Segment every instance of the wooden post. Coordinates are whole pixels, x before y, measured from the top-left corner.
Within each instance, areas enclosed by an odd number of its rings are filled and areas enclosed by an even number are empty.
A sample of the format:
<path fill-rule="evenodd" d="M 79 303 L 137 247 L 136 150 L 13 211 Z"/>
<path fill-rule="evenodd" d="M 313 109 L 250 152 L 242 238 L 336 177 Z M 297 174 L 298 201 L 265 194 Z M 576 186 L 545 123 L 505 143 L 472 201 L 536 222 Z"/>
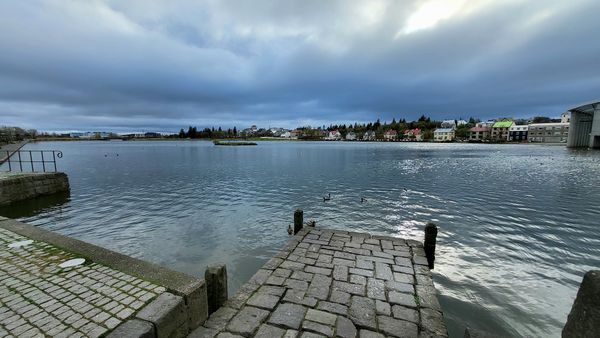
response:
<path fill-rule="evenodd" d="M 438 230 L 437 226 L 433 223 L 429 222 L 425 227 L 424 232 L 425 232 L 424 243 L 423 242 L 424 249 L 430 270 L 434 268 L 435 253 L 436 245 L 436 241 Z"/>
<path fill-rule="evenodd" d="M 205 279 L 207 287 L 207 295 L 208 311 L 209 315 L 216 311 L 224 304 L 228 297 L 227 276 L 226 265 L 211 265 L 213 266 L 208 266 L 205 272 Z"/>
<path fill-rule="evenodd" d="M 584 276 L 572 308 L 562 332 L 562 337 L 566 338 L 575 337 L 600 337 L 600 270 L 592 270 L 587 272 Z"/>
<path fill-rule="evenodd" d="M 301 209 L 297 209 L 294 213 L 294 235 L 298 233 L 303 227 L 303 212 Z"/>

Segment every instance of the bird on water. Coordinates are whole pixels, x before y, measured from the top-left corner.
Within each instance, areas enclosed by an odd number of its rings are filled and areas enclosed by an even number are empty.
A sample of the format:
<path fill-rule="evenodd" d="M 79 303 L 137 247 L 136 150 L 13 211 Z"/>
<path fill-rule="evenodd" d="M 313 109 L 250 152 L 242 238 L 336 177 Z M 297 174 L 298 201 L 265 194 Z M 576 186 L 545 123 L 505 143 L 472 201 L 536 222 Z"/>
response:
<path fill-rule="evenodd" d="M 367 199 L 363 197 L 361 197 L 361 203 L 363 203 L 367 201 Z"/>
<path fill-rule="evenodd" d="M 331 200 L 331 195 L 329 192 L 327 196 L 323 196 L 323 200 L 324 202 L 327 201 Z"/>

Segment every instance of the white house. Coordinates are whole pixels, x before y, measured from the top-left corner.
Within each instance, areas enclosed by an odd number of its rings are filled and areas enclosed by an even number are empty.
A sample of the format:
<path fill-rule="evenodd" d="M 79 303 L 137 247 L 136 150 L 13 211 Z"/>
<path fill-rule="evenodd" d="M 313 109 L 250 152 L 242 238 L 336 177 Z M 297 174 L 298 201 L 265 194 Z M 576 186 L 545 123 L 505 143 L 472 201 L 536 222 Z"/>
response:
<path fill-rule="evenodd" d="M 356 133 L 352 132 L 348 132 L 346 135 L 346 140 L 351 141 L 353 141 L 357 139 L 357 137 Z"/>
<path fill-rule="evenodd" d="M 339 140 L 342 138 L 341 133 L 337 130 L 332 130 L 334 131 L 329 131 L 328 135 L 326 138 L 326 140 Z"/>
<path fill-rule="evenodd" d="M 454 140 L 455 136 L 455 133 L 454 128 L 438 128 L 434 130 L 434 140 L 440 142 L 446 141 L 450 141 Z"/>
<path fill-rule="evenodd" d="M 376 135 L 374 131 L 369 130 L 364 133 L 362 139 L 364 141 L 374 141 L 376 139 Z"/>
<path fill-rule="evenodd" d="M 392 129 L 388 130 L 384 133 L 384 139 L 387 140 L 396 140 L 398 135 L 397 131 Z"/>

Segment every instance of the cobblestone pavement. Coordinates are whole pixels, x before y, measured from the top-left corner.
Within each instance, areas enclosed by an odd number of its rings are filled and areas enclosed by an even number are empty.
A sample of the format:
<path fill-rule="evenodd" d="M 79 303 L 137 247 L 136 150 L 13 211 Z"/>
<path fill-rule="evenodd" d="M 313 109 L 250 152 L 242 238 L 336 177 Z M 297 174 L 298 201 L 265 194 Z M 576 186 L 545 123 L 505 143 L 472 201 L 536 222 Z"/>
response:
<path fill-rule="evenodd" d="M 447 337 L 447 331 L 421 243 L 401 239 L 340 231 L 305 228 L 276 256 L 270 260 L 231 298 L 207 320 L 205 324 L 193 332 L 189 337 L 335 337 Z"/>
<path fill-rule="evenodd" d="M 60 263 L 77 257 L 47 243 L 36 241 L 22 247 L 14 247 L 10 244 L 29 239 L 7 230 L 0 228 L 0 337 L 98 337 L 110 331 L 128 318 L 132 317 L 145 305 L 164 292 L 165 288 L 150 283 L 99 264 L 87 261 L 82 265 L 64 268 L 59 267 Z"/>

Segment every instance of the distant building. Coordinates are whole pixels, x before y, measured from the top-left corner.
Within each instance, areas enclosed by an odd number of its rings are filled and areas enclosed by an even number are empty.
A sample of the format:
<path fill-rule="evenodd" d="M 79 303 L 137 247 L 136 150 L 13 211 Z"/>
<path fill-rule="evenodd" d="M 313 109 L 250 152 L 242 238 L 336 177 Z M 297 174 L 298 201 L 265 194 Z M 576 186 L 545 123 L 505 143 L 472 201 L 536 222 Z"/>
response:
<path fill-rule="evenodd" d="M 469 129 L 469 135 L 468 140 L 471 141 L 480 141 L 489 140 L 490 138 L 491 132 L 491 128 L 483 126 L 479 125 Z"/>
<path fill-rule="evenodd" d="M 282 133 L 281 133 L 280 137 L 283 138 L 291 138 L 291 133 L 290 131 L 286 131 Z"/>
<path fill-rule="evenodd" d="M 144 138 L 161 138 L 162 136 L 162 134 L 161 133 L 153 132 L 148 132 L 144 133 Z"/>
<path fill-rule="evenodd" d="M 390 141 L 396 140 L 398 136 L 398 134 L 396 130 L 391 129 L 386 131 L 385 131 L 383 136 L 385 140 Z"/>
<path fill-rule="evenodd" d="M 456 121 L 454 120 L 444 120 L 443 122 L 442 120 L 441 127 L 444 128 L 455 128 L 456 126 Z"/>
<path fill-rule="evenodd" d="M 569 128 L 570 123 L 539 123 L 535 124 L 529 124 L 528 137 L 529 142 L 552 143 L 566 143 L 568 138 Z"/>
<path fill-rule="evenodd" d="M 357 139 L 357 137 L 356 133 L 352 132 L 348 132 L 345 139 L 349 141 L 353 141 Z"/>
<path fill-rule="evenodd" d="M 479 127 L 490 128 L 490 131 L 492 127 L 496 122 L 492 120 L 487 120 L 489 121 L 484 121 L 476 123 L 476 126 Z"/>
<path fill-rule="evenodd" d="M 334 131 L 329 131 L 328 136 L 325 138 L 328 140 L 341 140 L 342 138 L 341 133 L 337 130 L 332 130 Z"/>
<path fill-rule="evenodd" d="M 423 139 L 423 137 L 421 129 L 417 128 L 413 128 L 415 129 L 408 129 L 403 132 L 406 139 L 418 141 L 422 141 Z"/>
<path fill-rule="evenodd" d="M 438 128 L 434 130 L 434 141 L 442 142 L 447 141 L 445 142 L 454 140 L 455 136 L 455 132 L 454 128 Z"/>
<path fill-rule="evenodd" d="M 509 128 L 509 141 L 526 141 L 528 136 L 528 132 L 529 126 L 527 125 L 514 125 Z"/>
<path fill-rule="evenodd" d="M 458 126 L 460 126 L 467 125 L 468 123 L 468 121 L 464 120 L 458 120 L 456 124 L 458 128 Z"/>
<path fill-rule="evenodd" d="M 492 126 L 491 133 L 491 139 L 494 141 L 507 141 L 509 137 L 509 128 L 514 124 L 513 121 L 509 120 L 505 120 L 503 121 L 499 121 L 495 122 Z"/>
<path fill-rule="evenodd" d="M 374 141 L 376 139 L 376 135 L 374 131 L 369 130 L 364 133 L 362 139 L 364 141 Z"/>
<path fill-rule="evenodd" d="M 566 112 L 562 113 L 560 119 L 562 124 L 563 123 L 570 123 L 570 114 L 569 112 Z"/>
<path fill-rule="evenodd" d="M 290 138 L 293 139 L 297 139 L 302 135 L 302 131 L 298 129 L 296 129 L 290 132 Z"/>

